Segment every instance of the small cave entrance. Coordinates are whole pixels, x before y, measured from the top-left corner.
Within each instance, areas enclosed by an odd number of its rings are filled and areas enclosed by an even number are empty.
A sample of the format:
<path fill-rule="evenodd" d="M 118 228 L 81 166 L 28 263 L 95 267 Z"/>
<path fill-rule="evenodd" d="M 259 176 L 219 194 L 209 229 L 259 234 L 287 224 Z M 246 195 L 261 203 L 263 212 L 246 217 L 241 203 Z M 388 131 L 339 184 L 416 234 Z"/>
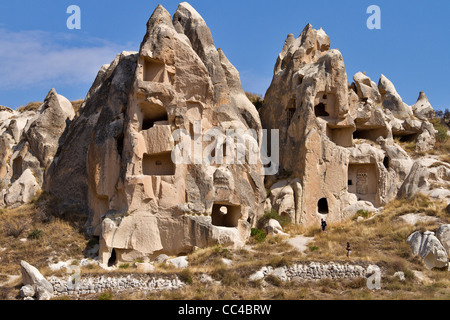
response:
<path fill-rule="evenodd" d="M 162 153 L 156 154 L 149 155 L 151 154 L 144 154 L 142 168 L 144 175 L 153 176 L 168 176 L 175 175 L 175 165 L 172 160 L 171 156 L 171 152 L 166 152 Z"/>
<path fill-rule="evenodd" d="M 326 111 L 326 107 L 324 103 L 320 103 L 314 107 L 315 116 L 318 117 L 327 117 L 331 115 Z"/>
<path fill-rule="evenodd" d="M 122 156 L 123 151 L 124 147 L 124 135 L 125 134 L 121 133 L 116 137 L 116 141 L 117 151 L 120 157 L 121 156 Z"/>
<path fill-rule="evenodd" d="M 321 214 L 328 214 L 329 212 L 328 202 L 326 198 L 321 198 L 318 202 L 318 212 Z"/>
<path fill-rule="evenodd" d="M 108 264 L 107 262 L 108 267 L 111 267 L 116 264 L 117 260 L 117 257 L 116 250 L 113 248 L 111 252 L 111 255 L 109 259 L 108 260 Z"/>
<path fill-rule="evenodd" d="M 389 169 L 390 165 L 390 160 L 388 156 L 386 156 L 383 161 L 383 164 L 386 169 Z"/>
<path fill-rule="evenodd" d="M 357 129 L 353 134 L 353 138 L 354 140 L 358 139 L 362 139 L 369 140 L 375 142 L 376 142 L 379 137 L 383 137 L 385 140 L 388 136 L 386 128 L 371 128 L 369 129 Z"/>
<path fill-rule="evenodd" d="M 419 136 L 419 133 L 414 133 L 412 134 L 401 134 L 403 135 L 398 134 L 394 134 L 393 137 L 394 139 L 400 141 L 398 142 L 407 143 L 416 141 L 418 136 Z"/>
<path fill-rule="evenodd" d="M 21 156 L 17 157 L 13 160 L 13 179 L 15 180 L 19 179 L 23 172 L 23 160 Z"/>
<path fill-rule="evenodd" d="M 220 204 L 214 204 L 212 211 L 212 224 L 216 226 L 227 227 L 238 227 L 238 222 L 241 216 L 241 206 L 236 206 Z"/>

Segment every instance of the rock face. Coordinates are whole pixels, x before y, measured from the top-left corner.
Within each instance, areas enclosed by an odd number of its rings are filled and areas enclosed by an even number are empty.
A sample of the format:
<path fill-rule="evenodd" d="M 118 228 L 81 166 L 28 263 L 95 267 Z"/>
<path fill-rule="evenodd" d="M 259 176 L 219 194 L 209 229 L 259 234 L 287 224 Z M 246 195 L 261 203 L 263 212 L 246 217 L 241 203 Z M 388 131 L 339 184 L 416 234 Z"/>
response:
<path fill-rule="evenodd" d="M 424 194 L 436 199 L 447 200 L 450 204 L 450 166 L 448 163 L 442 162 L 432 158 L 425 157 L 416 160 L 399 191 L 399 195 L 403 197 L 410 197 L 418 193 Z"/>
<path fill-rule="evenodd" d="M 276 191 L 270 195 L 271 205 L 282 214 L 290 217 L 294 223 L 309 225 L 317 224 L 322 217 L 331 222 L 341 220 L 356 213 L 353 209 L 369 202 L 373 206 L 372 211 L 395 198 L 414 162 L 395 140 L 416 142 L 416 151 L 426 151 L 433 148 L 435 141 L 433 125 L 426 119 L 431 113 L 423 94 L 419 100 L 420 107 L 414 108 L 417 114 L 427 114 L 418 121 L 411 107 L 403 102 L 391 81 L 382 75 L 378 85 L 363 73 L 357 73 L 353 78 L 354 82 L 349 86 L 342 56 L 338 50 L 330 49 L 330 40 L 323 30 L 315 30 L 308 24 L 297 39 L 291 33 L 287 38 L 275 65 L 272 83 L 266 94 L 260 113 L 262 124 L 265 129 L 278 129 L 280 134 L 279 145 L 273 144 L 271 148 L 280 148 L 280 175 L 266 180 L 266 187 Z M 286 183 L 275 182 L 284 176 L 288 178 Z M 276 192 L 281 186 L 283 193 Z"/>
<path fill-rule="evenodd" d="M 121 52 L 110 64 L 102 66 L 77 115 L 69 101 L 52 89 L 38 110 L 19 112 L 0 105 L 0 207 L 13 207 L 29 201 L 42 189 L 72 205 L 76 205 L 89 216 L 86 226 L 89 235 L 100 238 L 99 259 L 103 264 L 130 262 L 163 254 L 175 255 L 214 244 L 242 246 L 265 210 L 274 210 L 297 224 L 317 225 L 322 218 L 331 223 L 351 217 L 359 210 L 375 211 L 399 195 L 407 197 L 419 192 L 450 202 L 450 166 L 429 157 L 412 160 L 399 144 L 409 142 L 418 153 L 430 151 L 435 143 L 435 129 L 429 121 L 434 112 L 425 94 L 421 92 L 417 103 L 411 107 L 404 103 L 390 80 L 383 74 L 377 84 L 361 71 L 353 76 L 353 82 L 349 85 L 342 54 L 330 46 L 330 39 L 323 30 L 307 25 L 298 38 L 289 34 L 274 67 L 274 77 L 259 114 L 242 89 L 239 74 L 221 49 L 216 49 L 211 33 L 202 17 L 186 2 L 180 4 L 173 17 L 159 5 L 150 18 L 139 52 Z M 279 170 L 277 175 L 263 177 L 268 152 L 281 156 L 272 158 L 271 167 Z M 266 149 L 261 129 L 279 129 L 279 142 L 274 135 Z M 278 226 L 268 226 L 278 232 Z"/>
<path fill-rule="evenodd" d="M 44 182 L 44 173 L 53 162 L 58 149 L 68 127 L 75 114 L 72 104 L 64 97 L 58 94 L 53 88 L 48 94 L 43 103 L 36 111 L 27 111 L 23 112 L 8 110 L 1 111 L 0 136 L 0 184 L 3 190 L 0 194 L 0 206 L 14 207 L 24 203 L 31 199 L 41 188 Z"/>
<path fill-rule="evenodd" d="M 445 249 L 448 255 L 450 256 L 450 224 L 444 224 L 446 225 L 441 225 L 437 231 L 436 234 L 437 237 Z"/>
<path fill-rule="evenodd" d="M 243 91 L 237 70 L 232 66 L 222 51 L 215 48 L 211 33 L 200 15 L 188 3 L 181 3 L 173 17 L 161 6 L 157 7 L 147 24 L 147 31 L 138 53 L 121 53 L 111 65 L 102 68 L 81 109 L 80 114 L 70 127 L 58 158 L 49 171 L 46 189 L 55 194 L 73 194 L 72 200 L 88 204 L 89 216 L 88 227 L 92 235 L 100 236 L 100 260 L 104 263 L 119 261 L 133 261 L 141 257 L 188 252 L 195 246 L 201 247 L 216 243 L 238 246 L 244 244 L 250 234 L 250 227 L 262 212 L 265 195 L 259 152 L 258 134 L 261 127 L 258 113 Z M 246 141 L 237 140 L 225 130 L 232 130 Z M 245 160 L 241 163 L 234 161 L 238 156 Z M 248 161 L 254 155 L 255 161 Z M 67 182 L 76 175 L 74 181 Z"/>
<path fill-rule="evenodd" d="M 34 295 L 35 292 L 37 300 L 50 300 L 53 294 L 53 287 L 50 282 L 46 280 L 44 276 L 34 267 L 29 264 L 25 261 L 21 261 L 21 269 L 24 286 L 21 291 L 26 298 Z"/>
<path fill-rule="evenodd" d="M 434 234 L 433 232 L 428 231 L 424 233 L 416 232 L 412 234 L 408 237 L 407 241 L 411 246 L 414 255 L 420 255 L 422 258 L 427 268 L 431 269 L 436 268 L 442 268 L 448 266 L 449 259 L 447 253 L 445 249 L 439 240 Z"/>

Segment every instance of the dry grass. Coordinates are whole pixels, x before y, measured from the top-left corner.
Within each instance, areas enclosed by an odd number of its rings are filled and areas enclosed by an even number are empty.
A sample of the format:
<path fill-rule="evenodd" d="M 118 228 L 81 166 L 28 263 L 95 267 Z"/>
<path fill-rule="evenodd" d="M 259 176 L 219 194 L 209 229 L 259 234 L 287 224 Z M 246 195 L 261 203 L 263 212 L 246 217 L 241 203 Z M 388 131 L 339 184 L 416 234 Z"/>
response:
<path fill-rule="evenodd" d="M 73 107 L 76 114 L 78 112 L 80 108 L 84 101 L 85 100 L 74 100 L 76 101 L 71 101 Z"/>
<path fill-rule="evenodd" d="M 21 113 L 23 113 L 29 111 L 35 111 L 44 103 L 40 102 L 31 102 L 24 106 L 20 106 L 17 110 L 18 111 Z"/>
<path fill-rule="evenodd" d="M 219 245 L 197 250 L 188 255 L 189 267 L 183 271 L 164 263 L 157 265 L 153 276 L 177 276 L 187 284 L 180 290 L 150 293 L 140 291 L 90 295 L 82 298 L 93 300 L 103 299 L 120 300 L 196 300 L 325 300 L 412 299 L 450 299 L 450 278 L 447 272 L 426 270 L 421 260 L 411 255 L 411 250 L 405 240 L 415 230 L 435 230 L 439 224 L 422 224 L 410 226 L 398 219 L 399 215 L 412 212 L 422 212 L 439 217 L 444 221 L 450 221 L 443 211 L 443 204 L 420 195 L 411 199 L 397 200 L 387 205 L 381 215 L 369 217 L 362 222 L 349 221 L 335 224 L 329 224 L 328 233 L 321 232 L 320 228 L 289 225 L 284 229 L 293 235 L 300 233 L 314 238 L 314 242 L 309 245 L 318 249 L 301 254 L 285 242 L 283 237 L 269 235 L 262 244 L 252 240 L 246 247 L 239 249 L 227 248 Z M 14 210 L 3 210 L 0 214 L 0 241 L 7 250 L 0 263 L 0 274 L 18 274 L 20 260 L 24 259 L 37 267 L 46 275 L 55 274 L 47 268 L 49 256 L 58 256 L 59 260 L 81 259 L 88 242 L 81 231 L 83 219 L 78 224 L 64 216 L 75 212 L 70 210 L 63 214 L 57 202 L 44 195 L 33 203 Z M 284 282 L 270 276 L 261 281 L 249 282 L 248 277 L 263 266 L 281 267 L 309 261 L 351 263 L 367 266 L 372 263 L 379 265 L 383 271 L 382 290 L 372 291 L 367 288 L 365 279 L 350 279 L 293 282 Z M 128 267 L 109 272 L 93 265 L 82 268 L 82 274 L 87 276 L 104 275 L 113 276 L 137 273 L 131 262 Z M 18 239 L 4 232 L 7 221 L 21 222 L 25 227 Z M 417 284 L 410 270 L 420 270 L 433 281 L 426 285 Z M 42 230 L 42 235 L 33 240 L 20 241 L 20 237 L 26 237 L 35 230 Z M 17 293 L 18 287 L 1 290 L 0 296 L 9 297 Z M 200 278 L 205 272 L 221 284 L 200 282 Z M 353 248 L 352 257 L 347 260 L 345 246 L 347 241 L 351 242 Z M 392 275 L 399 270 L 405 272 L 407 281 L 400 281 Z M 43 207 L 50 208 L 51 215 L 42 213 Z M 227 265 L 223 259 L 232 260 L 232 266 Z M 57 299 L 77 299 L 74 297 L 61 297 Z"/>
<path fill-rule="evenodd" d="M 58 203 L 43 193 L 39 198 L 32 202 L 15 209 L 3 209 L 0 213 L 0 247 L 4 248 L 0 262 L 0 274 L 7 275 L 20 275 L 20 261 L 24 260 L 44 271 L 49 262 L 49 258 L 53 257 L 57 260 L 79 259 L 83 258 L 83 251 L 86 247 L 88 241 L 83 232 L 83 224 L 87 218 L 72 210 L 59 208 Z"/>

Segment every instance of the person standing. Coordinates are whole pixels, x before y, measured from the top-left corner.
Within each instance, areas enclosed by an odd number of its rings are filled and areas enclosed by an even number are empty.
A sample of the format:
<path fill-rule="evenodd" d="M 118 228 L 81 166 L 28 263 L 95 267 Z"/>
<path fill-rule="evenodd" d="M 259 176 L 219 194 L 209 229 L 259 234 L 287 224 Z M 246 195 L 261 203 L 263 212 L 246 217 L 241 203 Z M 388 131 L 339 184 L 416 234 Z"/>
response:
<path fill-rule="evenodd" d="M 347 258 L 350 258 L 351 251 L 351 247 L 349 242 L 347 242 L 346 251 L 347 249 Z"/>
<path fill-rule="evenodd" d="M 321 223 L 322 231 L 325 232 L 326 230 L 327 224 L 325 220 L 323 219 L 321 219 Z"/>

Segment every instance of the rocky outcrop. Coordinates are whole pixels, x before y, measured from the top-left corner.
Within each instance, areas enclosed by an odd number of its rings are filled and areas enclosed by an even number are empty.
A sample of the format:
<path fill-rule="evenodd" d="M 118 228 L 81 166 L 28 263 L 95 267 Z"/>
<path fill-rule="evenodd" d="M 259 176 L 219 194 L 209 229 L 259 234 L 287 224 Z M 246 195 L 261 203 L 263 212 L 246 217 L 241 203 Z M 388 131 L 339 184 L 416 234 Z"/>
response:
<path fill-rule="evenodd" d="M 72 104 L 65 97 L 58 95 L 53 88 L 48 94 L 44 101 L 44 103 L 39 109 L 39 114 L 36 120 L 32 122 L 25 132 L 26 138 L 34 155 L 38 158 L 41 165 L 46 168 L 51 164 L 59 146 L 59 139 L 61 139 L 63 134 L 66 129 L 68 123 L 74 118 L 75 114 Z"/>
<path fill-rule="evenodd" d="M 46 190 L 75 203 L 87 204 L 89 214 L 88 229 L 90 234 L 100 237 L 100 259 L 103 263 L 134 260 L 163 253 L 174 254 L 191 251 L 194 246 L 202 247 L 216 243 L 239 246 L 244 244 L 250 234 L 250 227 L 262 212 L 265 195 L 259 152 L 259 131 L 261 127 L 258 113 L 243 91 L 237 71 L 228 60 L 222 50 L 215 48 L 211 33 L 200 15 L 188 3 L 181 3 L 173 17 L 161 6 L 157 7 L 147 24 L 147 31 L 138 53 L 121 53 L 111 65 L 102 67 L 77 117 L 70 127 L 61 149 L 46 176 Z M 241 140 L 227 134 L 227 130 L 233 131 Z M 239 157 L 245 161 L 233 161 Z"/>
<path fill-rule="evenodd" d="M 447 253 L 447 254 L 450 258 L 450 224 L 445 224 L 440 226 L 436 233 L 436 236 L 439 240 L 445 249 Z"/>
<path fill-rule="evenodd" d="M 67 99 L 52 89 L 48 94 L 41 106 L 36 111 L 31 110 L 22 112 L 9 110 L 1 111 L 0 136 L 0 184 L 3 190 L 0 194 L 0 206 L 16 206 L 24 203 L 31 199 L 42 186 L 44 182 L 44 174 L 53 162 L 68 127 L 75 115 L 72 105 Z"/>
<path fill-rule="evenodd" d="M 449 258 L 445 249 L 439 240 L 433 232 L 428 231 L 423 234 L 417 231 L 408 237 L 407 241 L 411 246 L 414 255 L 420 255 L 428 269 L 448 267 Z"/>
<path fill-rule="evenodd" d="M 50 300 L 53 295 L 53 287 L 51 283 L 45 279 L 45 278 L 39 271 L 39 270 L 29 264 L 25 261 L 21 261 L 21 270 L 24 288 L 21 289 L 22 295 L 25 297 L 32 297 L 35 295 L 37 300 Z"/>
<path fill-rule="evenodd" d="M 390 80 L 382 74 L 378 85 L 366 75 L 360 72 L 354 75 L 352 85 L 348 83 L 343 57 L 338 50 L 330 49 L 330 40 L 323 30 L 315 30 L 308 24 L 297 39 L 291 33 L 287 38 L 275 65 L 273 80 L 265 96 L 260 113 L 263 128 L 278 129 L 280 133 L 280 143 L 271 147 L 280 149 L 280 176 L 266 179 L 266 187 L 278 191 L 278 180 L 283 179 L 283 173 L 289 173 L 289 181 L 296 181 L 296 194 L 283 182 L 283 193 L 270 194 L 270 206 L 299 224 L 312 225 L 326 217 L 329 222 L 339 221 L 355 214 L 356 203 L 371 202 L 374 211 L 396 197 L 415 162 L 395 141 L 410 141 L 416 143 L 416 151 L 425 152 L 433 148 L 435 141 L 434 127 L 426 118 L 431 114 L 423 94 L 419 100 L 425 111 L 414 108 L 417 114 L 428 115 L 419 119 L 414 115 L 412 107 L 404 103 Z"/>
<path fill-rule="evenodd" d="M 412 107 L 414 115 L 421 120 L 432 120 L 435 116 L 435 112 L 428 99 L 428 98 L 424 92 L 420 92 L 419 97 L 415 105 Z"/>
<path fill-rule="evenodd" d="M 12 185 L 5 193 L 4 200 L 6 206 L 10 207 L 14 207 L 28 202 L 36 195 L 40 188 L 38 183 L 31 170 L 27 169 L 20 177 L 19 179 L 15 181 Z"/>
<path fill-rule="evenodd" d="M 424 157 L 416 160 L 409 173 L 405 179 L 399 191 L 399 196 L 407 198 L 419 193 L 427 195 L 435 199 L 445 200 L 450 203 L 450 166 L 448 163 L 442 162 L 433 158 Z"/>

